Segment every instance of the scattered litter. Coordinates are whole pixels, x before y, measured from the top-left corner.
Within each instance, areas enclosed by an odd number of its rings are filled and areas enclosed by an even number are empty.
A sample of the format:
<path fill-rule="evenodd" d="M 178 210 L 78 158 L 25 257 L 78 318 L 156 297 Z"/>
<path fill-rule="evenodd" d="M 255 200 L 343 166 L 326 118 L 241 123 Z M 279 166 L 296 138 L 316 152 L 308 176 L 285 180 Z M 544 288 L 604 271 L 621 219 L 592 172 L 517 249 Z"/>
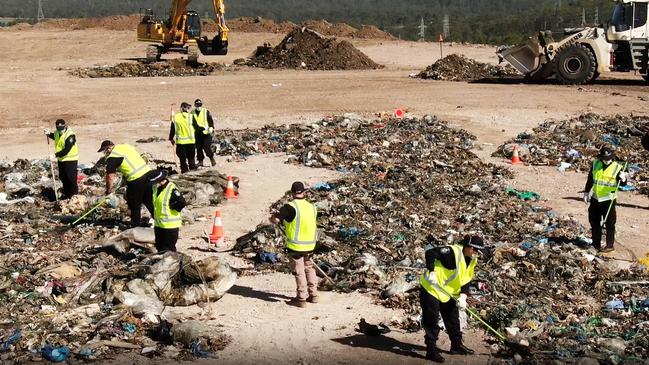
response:
<path fill-rule="evenodd" d="M 515 76 L 519 75 L 517 71 L 512 67 L 508 65 L 504 67 L 483 63 L 470 59 L 463 55 L 451 54 L 437 61 L 418 74 L 417 77 L 424 79 L 456 81 L 468 81 L 492 78 L 499 78 Z"/>

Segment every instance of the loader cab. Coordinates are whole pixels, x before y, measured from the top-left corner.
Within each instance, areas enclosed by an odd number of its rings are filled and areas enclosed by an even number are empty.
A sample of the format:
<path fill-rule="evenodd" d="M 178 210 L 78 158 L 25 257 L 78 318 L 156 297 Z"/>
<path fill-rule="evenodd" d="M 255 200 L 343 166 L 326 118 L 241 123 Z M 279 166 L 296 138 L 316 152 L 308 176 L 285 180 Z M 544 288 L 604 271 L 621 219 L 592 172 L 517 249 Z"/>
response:
<path fill-rule="evenodd" d="M 200 18 L 197 12 L 193 11 L 189 11 L 186 13 L 185 32 L 188 38 L 193 39 L 199 38 L 201 35 L 201 23 Z"/>
<path fill-rule="evenodd" d="M 647 20 L 649 0 L 639 1 L 619 0 L 616 5 L 607 31 L 607 37 L 610 42 L 621 41 L 628 41 L 632 39 L 645 38 L 649 38 Z"/>

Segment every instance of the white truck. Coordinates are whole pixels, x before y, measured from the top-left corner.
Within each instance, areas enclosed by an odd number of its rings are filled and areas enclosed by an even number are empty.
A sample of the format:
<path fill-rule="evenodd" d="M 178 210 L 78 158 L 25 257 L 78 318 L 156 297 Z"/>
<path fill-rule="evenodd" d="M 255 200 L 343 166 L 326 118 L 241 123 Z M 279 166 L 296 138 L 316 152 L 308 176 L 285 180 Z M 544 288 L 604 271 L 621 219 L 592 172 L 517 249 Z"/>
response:
<path fill-rule="evenodd" d="M 605 72 L 634 72 L 641 75 L 649 83 L 649 27 L 647 19 L 649 0 L 615 0 L 616 4 L 612 18 L 605 27 L 591 27 L 566 30 L 559 41 L 555 41 L 551 32 L 542 30 L 536 37 L 531 37 L 523 44 L 511 47 L 501 47 L 496 51 L 501 60 L 505 60 L 525 76 L 534 80 L 541 80 L 553 78 L 564 84 L 584 84 L 592 81 Z"/>

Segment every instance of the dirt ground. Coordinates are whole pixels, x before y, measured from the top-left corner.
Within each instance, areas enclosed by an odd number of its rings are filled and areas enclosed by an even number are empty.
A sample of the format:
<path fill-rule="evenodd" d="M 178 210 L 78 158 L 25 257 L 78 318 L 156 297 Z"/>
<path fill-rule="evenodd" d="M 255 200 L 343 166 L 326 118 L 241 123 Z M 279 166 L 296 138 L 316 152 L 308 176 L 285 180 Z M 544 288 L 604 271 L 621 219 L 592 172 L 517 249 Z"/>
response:
<path fill-rule="evenodd" d="M 278 71 L 247 69 L 208 77 L 115 79 L 81 79 L 68 76 L 66 69 L 84 66 L 112 64 L 144 56 L 146 45 L 137 42 L 132 32 L 98 30 L 65 31 L 32 29 L 21 31 L 0 30 L 0 130 L 4 136 L 0 158 L 43 158 L 48 154 L 42 128 L 53 128 L 54 119 L 65 118 L 78 134 L 82 162 L 93 162 L 100 156 L 95 152 L 103 139 L 132 143 L 137 139 L 155 136 L 166 138 L 170 105 L 201 98 L 217 119 L 217 128 L 258 127 L 268 123 L 306 123 L 326 115 L 352 112 L 367 116 L 400 107 L 415 115 L 434 114 L 478 136 L 478 156 L 498 164 L 504 161 L 489 157 L 499 143 L 550 118 L 568 118 L 587 111 L 604 114 L 647 114 L 649 103 L 640 99 L 649 89 L 640 78 L 629 74 L 618 80 L 606 78 L 589 86 L 530 85 L 513 82 L 477 83 L 427 81 L 410 78 L 409 74 L 420 71 L 440 57 L 438 43 L 364 40 L 351 40 L 360 49 L 385 68 L 381 70 L 340 72 Z M 388 321 L 401 313 L 374 305 L 367 295 L 325 293 L 323 303 L 301 310 L 287 306 L 282 302 L 293 294 L 292 277 L 282 274 L 242 277 L 232 291 L 212 306 L 211 320 L 223 325 L 235 341 L 219 355 L 221 364 L 283 363 L 314 364 L 320 363 L 361 364 L 369 363 L 423 364 L 423 333 L 409 334 L 394 331 L 382 340 L 367 339 L 355 333 L 354 326 L 362 316 L 371 322 Z M 219 171 L 241 177 L 241 199 L 222 206 L 226 231 L 231 240 L 253 228 L 268 216 L 268 206 L 282 196 L 293 180 L 321 181 L 336 177 L 332 172 L 286 165 L 282 155 L 252 157 L 244 162 L 230 162 L 219 158 Z M 585 174 L 561 173 L 554 167 L 515 166 L 516 177 L 511 186 L 539 192 L 550 206 L 587 224 L 586 206 L 576 199 L 586 180 Z M 618 214 L 618 238 L 622 247 L 615 256 L 624 260 L 647 253 L 647 198 L 625 193 Z M 203 61 L 231 63 L 234 59 L 249 56 L 264 40 L 276 44 L 283 35 L 254 33 L 232 34 L 228 57 L 203 57 Z M 192 256 L 208 255 L 199 236 L 208 226 L 213 207 L 198 211 L 206 220 L 183 228 L 179 248 Z M 456 45 L 444 47 L 445 54 L 456 52 L 483 62 L 497 62 L 493 47 Z M 470 333 L 467 342 L 481 354 L 471 359 L 448 357 L 447 364 L 487 363 L 489 355 L 478 333 Z M 169 143 L 139 144 L 140 149 L 164 160 L 173 158 Z M 170 312 L 170 316 L 207 319 L 206 309 L 196 307 Z M 235 267 L 246 268 L 245 262 L 229 257 Z M 448 339 L 444 336 L 441 348 L 448 348 Z"/>

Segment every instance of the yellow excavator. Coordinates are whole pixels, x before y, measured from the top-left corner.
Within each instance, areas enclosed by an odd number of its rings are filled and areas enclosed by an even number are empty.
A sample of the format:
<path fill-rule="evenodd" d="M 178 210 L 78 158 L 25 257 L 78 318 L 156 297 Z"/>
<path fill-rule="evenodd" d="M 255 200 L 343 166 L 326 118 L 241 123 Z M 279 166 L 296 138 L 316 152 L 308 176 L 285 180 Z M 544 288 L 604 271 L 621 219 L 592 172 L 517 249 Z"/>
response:
<path fill-rule="evenodd" d="M 187 54 L 187 62 L 198 62 L 199 52 L 205 55 L 226 55 L 228 50 L 228 38 L 229 30 L 224 19 L 225 9 L 224 0 L 213 0 L 216 17 L 217 33 L 214 38 L 210 39 L 202 34 L 200 17 L 197 12 L 188 10 L 187 9 L 192 0 L 173 0 L 169 19 L 159 20 L 150 8 L 141 12 L 141 20 L 137 29 L 137 36 L 139 41 L 154 43 L 147 46 L 146 57 L 148 62 L 159 61 L 162 54 L 174 52 Z"/>

